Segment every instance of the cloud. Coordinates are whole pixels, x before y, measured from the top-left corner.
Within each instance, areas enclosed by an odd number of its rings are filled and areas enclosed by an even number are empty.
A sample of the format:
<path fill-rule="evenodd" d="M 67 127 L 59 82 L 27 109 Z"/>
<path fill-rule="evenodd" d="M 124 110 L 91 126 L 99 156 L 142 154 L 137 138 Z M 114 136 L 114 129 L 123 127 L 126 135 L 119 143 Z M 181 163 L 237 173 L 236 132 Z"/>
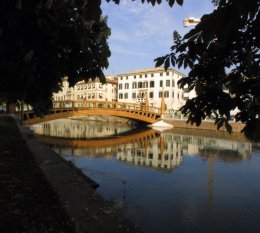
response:
<path fill-rule="evenodd" d="M 114 53 L 115 53 L 127 55 L 135 56 L 139 57 L 144 58 L 148 56 L 148 54 L 144 52 L 134 50 L 131 48 L 129 49 L 125 47 L 123 47 L 119 45 L 112 44 L 111 46 L 110 44 L 110 48 L 113 54 Z"/>
<path fill-rule="evenodd" d="M 114 29 L 114 31 L 113 29 L 110 37 L 110 40 L 121 41 L 126 42 L 130 42 L 131 38 L 130 40 L 129 34 L 125 31 L 121 30 L 117 28 Z"/>
<path fill-rule="evenodd" d="M 126 71 L 138 66 L 138 68 L 146 67 L 148 65 L 153 67 L 153 59 L 170 52 L 170 48 L 172 44 L 172 34 L 175 29 L 182 35 L 188 32 L 191 28 L 183 28 L 183 19 L 189 16 L 200 17 L 204 14 L 209 12 L 213 9 L 211 1 L 207 0 L 200 0 L 198 5 L 198 0 L 185 0 L 183 6 L 181 7 L 175 4 L 171 9 L 166 1 L 162 1 L 162 3 L 154 7 L 149 3 L 142 4 L 140 0 L 133 1 L 131 0 L 121 0 L 119 6 L 111 2 L 102 1 L 102 8 L 104 15 L 108 15 L 108 24 L 111 29 L 112 34 L 109 39 L 109 45 L 112 53 L 110 65 L 111 69 L 121 71 L 124 67 L 124 71 Z"/>

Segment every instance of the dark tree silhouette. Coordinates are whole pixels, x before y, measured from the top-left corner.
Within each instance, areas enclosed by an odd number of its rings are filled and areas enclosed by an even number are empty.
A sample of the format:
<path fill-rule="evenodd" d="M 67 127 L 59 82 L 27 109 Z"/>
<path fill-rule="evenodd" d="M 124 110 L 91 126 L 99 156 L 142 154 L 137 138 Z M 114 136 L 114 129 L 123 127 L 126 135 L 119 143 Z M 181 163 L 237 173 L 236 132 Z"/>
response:
<path fill-rule="evenodd" d="M 108 67 L 108 59 L 110 52 L 107 43 L 107 39 L 110 34 L 110 30 L 107 26 L 106 19 L 101 17 L 102 12 L 100 8 L 101 1 L 69 0 L 70 1 L 54 0 L 33 0 L 29 1 L 15 0 L 4 0 L 0 2 L 0 93 L 6 97 L 9 101 L 23 100 L 32 105 L 36 112 L 41 112 L 48 109 L 51 103 L 52 92 L 59 90 L 59 84 L 65 75 L 68 75 L 71 86 L 80 80 L 98 77 L 104 82 L 105 80 L 102 69 Z"/>
<path fill-rule="evenodd" d="M 218 128 L 224 125 L 231 132 L 230 124 L 228 123 L 231 118 L 230 111 L 236 109 L 238 110 L 235 116 L 235 120 L 247 124 L 245 130 L 252 129 L 260 131 L 259 125 L 260 103 L 260 59 L 259 41 L 260 31 L 260 0 L 245 1 L 229 0 L 215 0 L 216 9 L 210 14 L 205 15 L 201 18 L 201 22 L 192 30 L 182 37 L 175 31 L 173 35 L 174 39 L 174 44 L 171 48 L 171 53 L 156 59 L 156 66 L 164 65 L 166 69 L 171 65 L 190 69 L 188 76 L 180 80 L 178 84 L 182 87 L 186 87 L 190 90 L 196 90 L 196 97 L 189 99 L 181 109 L 182 113 L 188 116 L 188 122 L 200 125 L 201 121 L 207 117 L 214 117 Z"/>

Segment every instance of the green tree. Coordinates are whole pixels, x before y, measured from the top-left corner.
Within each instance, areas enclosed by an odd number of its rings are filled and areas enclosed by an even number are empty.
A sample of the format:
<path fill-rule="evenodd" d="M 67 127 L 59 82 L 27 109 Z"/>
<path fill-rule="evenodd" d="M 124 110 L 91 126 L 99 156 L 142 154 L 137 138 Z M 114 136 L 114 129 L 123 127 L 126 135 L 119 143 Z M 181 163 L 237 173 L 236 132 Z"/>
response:
<path fill-rule="evenodd" d="M 166 69 L 171 65 L 185 68 L 189 67 L 190 71 L 186 77 L 180 80 L 178 84 L 182 87 L 186 87 L 190 90 L 196 90 L 196 97 L 189 99 L 181 109 L 182 113 L 188 116 L 188 122 L 200 125 L 201 121 L 207 117 L 214 117 L 218 128 L 224 125 L 229 131 L 233 130 L 228 122 L 231 118 L 230 111 L 237 108 L 238 112 L 234 117 L 237 122 L 241 122 L 246 124 L 245 131 L 251 131 L 260 132 L 259 124 L 260 104 L 260 52 L 259 48 L 260 42 L 259 38 L 260 34 L 260 0 L 245 1 L 229 0 L 215 0 L 216 8 L 212 13 L 203 16 L 200 23 L 193 29 L 182 37 L 175 31 L 173 35 L 174 44 L 171 48 L 171 53 L 156 59 L 156 66 L 164 65 Z"/>
<path fill-rule="evenodd" d="M 59 84 L 65 75 L 69 76 L 69 81 L 71 85 L 82 79 L 89 80 L 87 79 L 98 77 L 104 82 L 105 78 L 102 70 L 108 67 L 108 58 L 111 54 L 107 43 L 107 39 L 110 34 L 110 29 L 107 27 L 106 18 L 102 18 L 102 12 L 100 6 L 101 0 L 90 1 L 80 0 L 70 0 L 66 1 L 58 0 L 33 0 L 29 1 L 15 0 L 4 0 L 0 2 L 0 93 L 6 97 L 9 101 L 23 100 L 32 105 L 34 109 L 38 113 L 48 109 L 51 104 L 52 92 L 59 90 Z"/>
<path fill-rule="evenodd" d="M 41 113 L 47 111 L 51 104 L 52 93 L 59 90 L 61 81 L 64 76 L 68 76 L 70 85 L 74 85 L 76 82 L 84 79 L 86 81 L 91 78 L 99 77 L 102 83 L 106 81 L 103 73 L 103 69 L 108 67 L 108 59 L 110 52 L 107 41 L 110 34 L 110 30 L 107 25 L 107 19 L 102 17 L 101 4 L 101 0 L 33 0 L 29 1 L 17 0 L 2 0 L 0 3 L 0 95 L 8 101 L 13 102 L 17 100 L 21 100 L 31 105 L 36 113 Z M 162 2 L 159 0 L 146 0 L 153 4 Z M 175 1 L 169 0 L 169 5 L 173 5 Z M 120 0 L 111 0 L 117 4 Z M 178 4 L 182 4 L 182 0 L 177 0 Z"/>

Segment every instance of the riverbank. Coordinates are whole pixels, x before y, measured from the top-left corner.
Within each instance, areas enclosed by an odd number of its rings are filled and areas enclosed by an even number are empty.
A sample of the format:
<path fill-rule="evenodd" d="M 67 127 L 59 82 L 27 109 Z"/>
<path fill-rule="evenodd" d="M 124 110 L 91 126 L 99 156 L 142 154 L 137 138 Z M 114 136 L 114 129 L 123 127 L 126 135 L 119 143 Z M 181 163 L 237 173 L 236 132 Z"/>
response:
<path fill-rule="evenodd" d="M 35 232 L 39 233 L 48 232 L 89 232 L 102 233 L 140 232 L 135 226 L 130 223 L 92 188 L 86 178 L 73 168 L 73 166 L 43 144 L 35 140 L 31 131 L 26 127 L 18 127 L 14 118 L 8 115 L 0 115 L 0 167 L 1 171 L 0 178 L 0 233 L 25 232 Z"/>
<path fill-rule="evenodd" d="M 200 126 L 196 126 L 196 124 L 191 125 L 189 122 L 188 124 L 186 119 L 177 119 L 163 118 L 163 121 L 169 124 L 173 125 L 174 128 L 190 129 L 199 130 L 209 130 L 217 132 L 227 132 L 226 128 L 223 126 L 219 129 L 217 129 L 217 126 L 216 126 L 214 121 L 208 121 L 206 120 L 201 122 Z M 245 125 L 241 123 L 231 122 L 232 130 L 233 133 L 240 133 L 245 126 Z"/>

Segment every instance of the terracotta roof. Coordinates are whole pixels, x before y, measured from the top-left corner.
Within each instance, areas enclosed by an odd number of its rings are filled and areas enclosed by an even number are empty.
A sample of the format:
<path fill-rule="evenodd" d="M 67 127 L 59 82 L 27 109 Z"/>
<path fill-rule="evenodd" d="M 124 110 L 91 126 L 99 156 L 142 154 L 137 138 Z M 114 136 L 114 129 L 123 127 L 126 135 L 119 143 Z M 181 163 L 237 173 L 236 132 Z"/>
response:
<path fill-rule="evenodd" d="M 141 69 L 137 70 L 124 73 L 117 75 L 120 76 L 128 75 L 137 74 L 150 73 L 161 72 L 159 71 L 165 72 L 165 71 L 164 67 L 157 67 L 155 68 L 151 68 Z M 167 71 L 173 71 L 177 73 L 179 73 L 179 74 L 184 76 L 185 75 L 180 72 L 170 68 L 169 67 Z"/>

